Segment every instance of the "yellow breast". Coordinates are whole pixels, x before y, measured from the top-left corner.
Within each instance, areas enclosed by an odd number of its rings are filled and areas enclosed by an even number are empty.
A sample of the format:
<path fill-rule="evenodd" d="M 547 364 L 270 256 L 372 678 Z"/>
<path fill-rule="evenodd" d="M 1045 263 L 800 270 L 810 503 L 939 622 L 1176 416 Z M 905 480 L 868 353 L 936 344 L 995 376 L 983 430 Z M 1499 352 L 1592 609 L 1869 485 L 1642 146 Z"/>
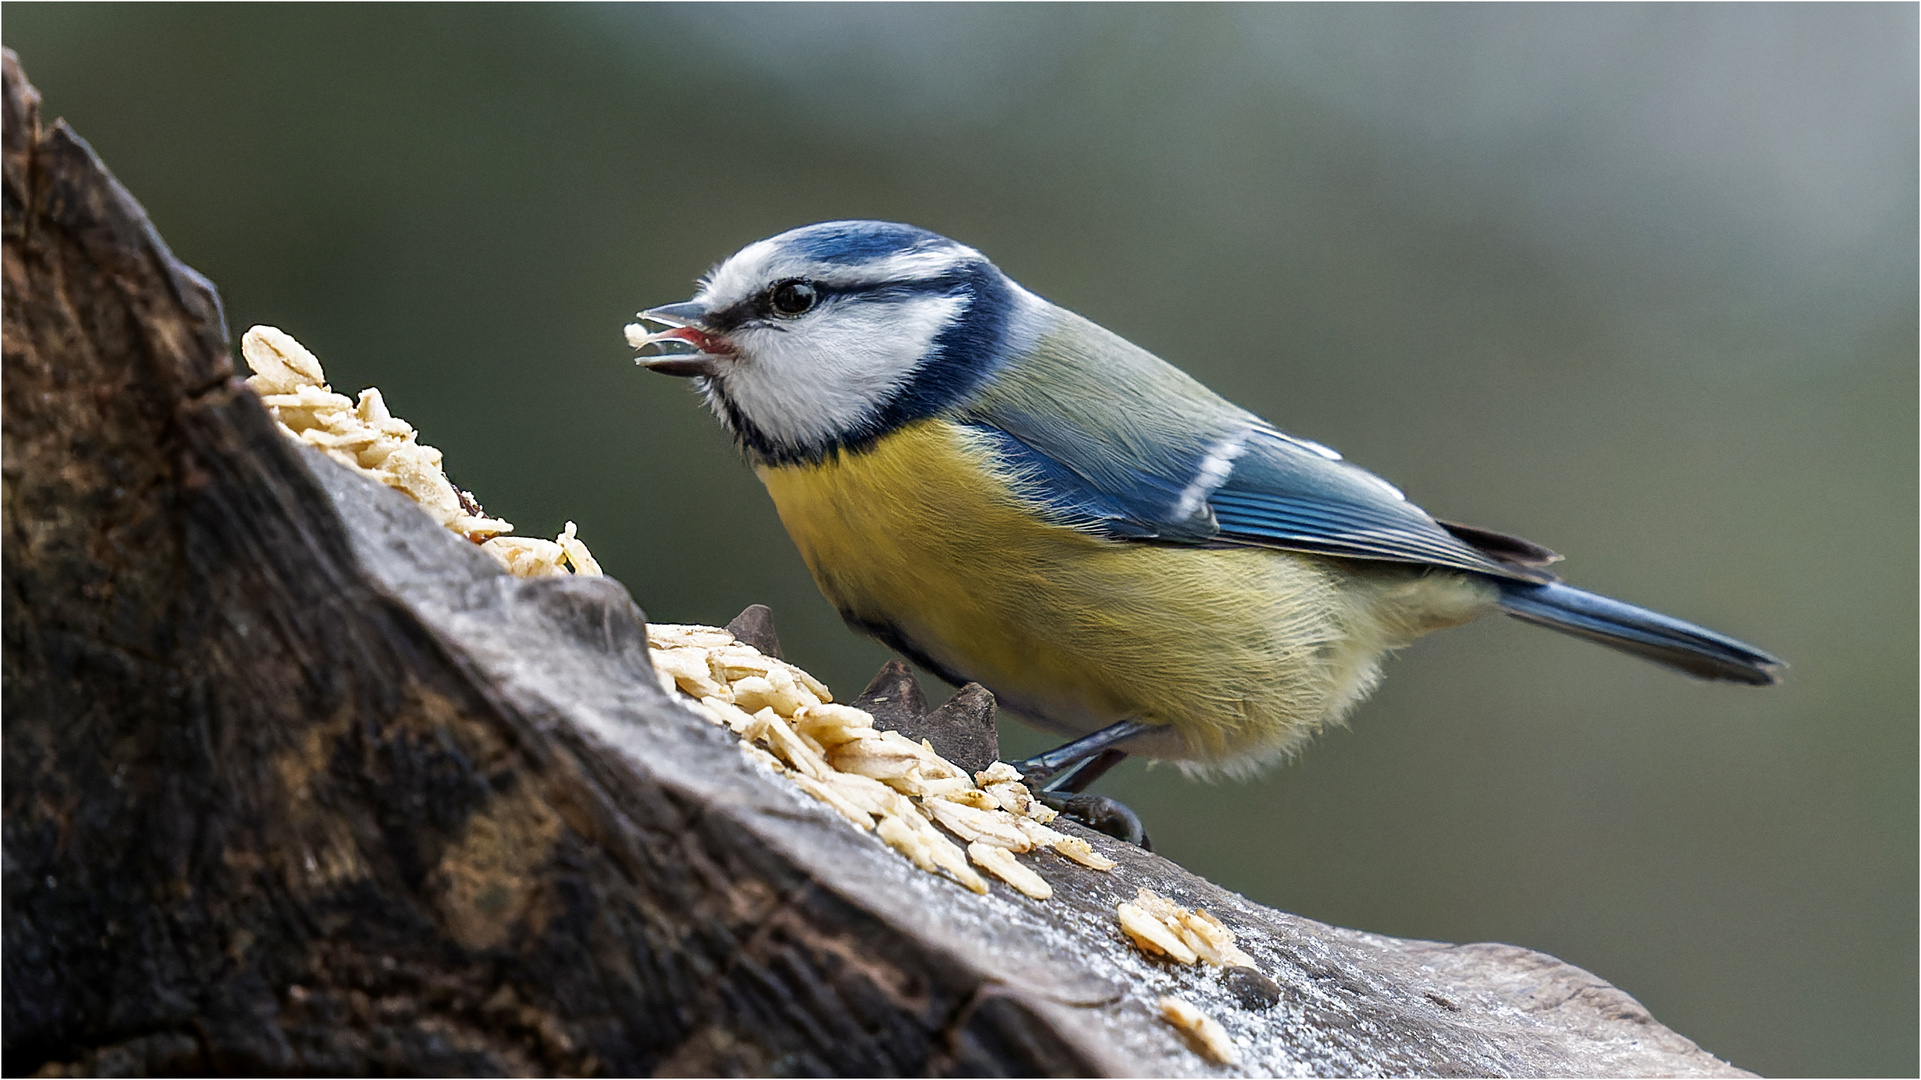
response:
<path fill-rule="evenodd" d="M 1207 549 L 1112 541 L 1049 522 L 1014 495 L 989 447 L 962 427 L 935 419 L 904 427 L 868 450 L 816 465 L 761 468 L 760 476 L 823 593 L 850 621 L 877 629 L 953 676 L 982 682 L 1009 708 L 1057 732 L 1081 734 L 1129 717 L 1167 725 L 1170 735 L 1133 752 L 1191 761 L 1203 769 L 1251 767 L 1286 752 L 1362 698 L 1378 679 L 1379 656 L 1425 630 L 1470 618 L 1486 607 L 1492 589 L 1467 577 L 1371 564 L 1359 575 L 1352 565 L 1308 555 L 1247 548 Z"/>

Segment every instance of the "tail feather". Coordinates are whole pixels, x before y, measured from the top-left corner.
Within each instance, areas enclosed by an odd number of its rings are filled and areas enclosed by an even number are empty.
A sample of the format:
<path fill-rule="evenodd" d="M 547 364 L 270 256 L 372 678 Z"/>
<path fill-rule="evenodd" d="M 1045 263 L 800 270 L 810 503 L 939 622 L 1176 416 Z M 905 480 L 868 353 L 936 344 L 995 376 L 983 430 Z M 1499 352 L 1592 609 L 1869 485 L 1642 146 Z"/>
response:
<path fill-rule="evenodd" d="M 1698 677 L 1760 685 L 1774 684 L 1784 663 L 1780 659 L 1737 640 L 1649 610 L 1560 584 L 1502 581 L 1500 605 L 1506 613 L 1520 619 L 1600 643 Z"/>

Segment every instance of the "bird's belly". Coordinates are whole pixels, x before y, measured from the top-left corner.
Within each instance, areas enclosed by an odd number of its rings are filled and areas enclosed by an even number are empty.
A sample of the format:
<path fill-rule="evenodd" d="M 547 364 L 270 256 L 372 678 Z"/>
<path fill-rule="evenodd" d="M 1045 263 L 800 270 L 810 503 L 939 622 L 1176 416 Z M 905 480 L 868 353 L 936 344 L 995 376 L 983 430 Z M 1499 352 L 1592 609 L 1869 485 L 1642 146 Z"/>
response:
<path fill-rule="evenodd" d="M 993 462 L 960 427 L 927 420 L 887 436 L 870 450 L 817 465 L 762 468 L 759 475 L 823 593 L 849 620 L 890 638 L 951 677 L 982 682 L 1007 707 L 1048 728 L 1078 735 L 1130 717 L 1167 725 L 1173 734 L 1129 746 L 1134 752 L 1232 769 L 1282 755 L 1368 693 L 1382 652 L 1412 637 L 1382 618 L 1375 588 L 1332 559 L 1259 549 L 1184 547 L 1113 541 L 1048 522 L 1017 499 L 993 472 Z M 1395 580 L 1416 585 L 1422 575 L 1403 570 Z"/>

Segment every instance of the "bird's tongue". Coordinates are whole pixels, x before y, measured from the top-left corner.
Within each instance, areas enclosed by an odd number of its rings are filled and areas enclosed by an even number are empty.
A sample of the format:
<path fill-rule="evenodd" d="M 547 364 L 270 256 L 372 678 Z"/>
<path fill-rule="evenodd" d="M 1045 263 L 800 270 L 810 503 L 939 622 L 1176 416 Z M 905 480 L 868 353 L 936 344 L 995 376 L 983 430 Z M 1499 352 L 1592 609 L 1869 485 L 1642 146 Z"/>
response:
<path fill-rule="evenodd" d="M 629 345 L 637 349 L 647 345 L 677 342 L 690 345 L 701 353 L 720 354 L 731 351 L 720 338 L 693 327 L 675 327 L 653 333 L 645 333 L 638 324 L 628 326 L 626 336 Z"/>

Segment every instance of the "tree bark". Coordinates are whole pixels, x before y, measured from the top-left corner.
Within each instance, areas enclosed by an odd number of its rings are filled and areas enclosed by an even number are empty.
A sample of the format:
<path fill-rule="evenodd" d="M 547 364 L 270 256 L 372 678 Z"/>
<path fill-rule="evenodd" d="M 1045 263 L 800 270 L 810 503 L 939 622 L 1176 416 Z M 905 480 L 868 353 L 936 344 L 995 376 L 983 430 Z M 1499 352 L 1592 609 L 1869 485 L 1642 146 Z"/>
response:
<path fill-rule="evenodd" d="M 38 95 L 5 55 L 4 244 L 4 1066 L 9 1073 L 1199 1074 L 1740 1074 L 1657 1023 L 1627 995 L 1555 959 L 1508 946 L 1413 943 L 1329 927 L 1252 904 L 1143 851 L 1083 832 L 1121 865 L 1107 874 L 1038 856 L 1056 898 L 1037 904 L 998 885 L 985 897 L 923 872 L 740 753 L 734 738 L 668 699 L 649 670 L 643 614 L 610 578 L 515 579 L 398 496 L 283 438 L 234 371 L 217 292 L 169 253 L 134 200 L 66 124 L 41 125 Z M 1114 907 L 1144 885 L 1232 926 L 1273 984 L 1146 959 L 1118 933 Z M 1157 1017 L 1156 998 L 1181 994 L 1217 1018 L 1242 1046 L 1238 1071 L 1208 1064 Z"/>

